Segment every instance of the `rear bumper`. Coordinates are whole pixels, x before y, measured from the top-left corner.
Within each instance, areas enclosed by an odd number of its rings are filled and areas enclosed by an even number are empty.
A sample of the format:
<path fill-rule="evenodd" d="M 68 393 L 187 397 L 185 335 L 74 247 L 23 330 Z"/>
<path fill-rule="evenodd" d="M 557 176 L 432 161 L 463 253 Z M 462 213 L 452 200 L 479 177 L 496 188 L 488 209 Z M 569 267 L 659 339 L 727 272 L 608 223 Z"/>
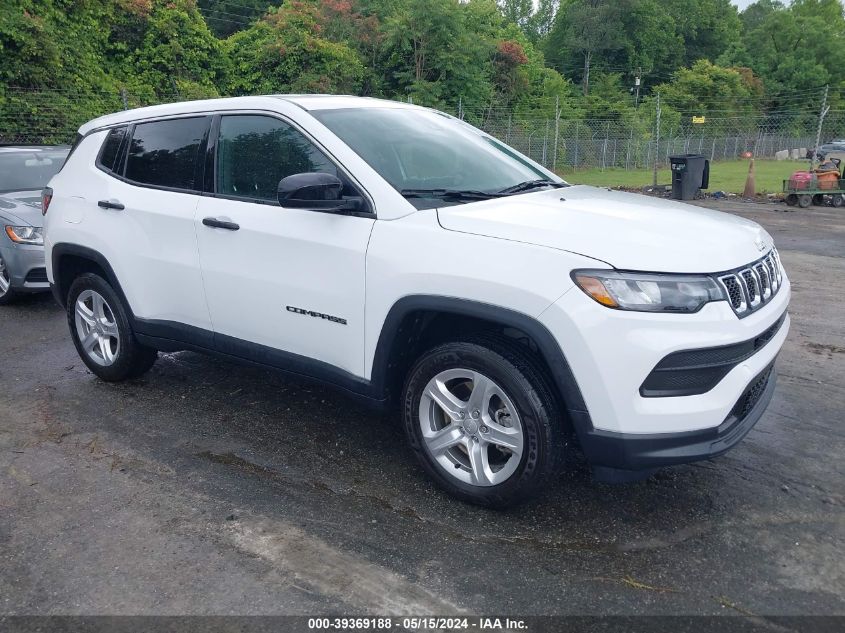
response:
<path fill-rule="evenodd" d="M 611 482 L 635 480 L 647 476 L 657 469 L 666 466 L 692 462 L 711 458 L 726 452 L 741 441 L 762 416 L 773 396 L 776 382 L 776 373 L 773 362 L 752 380 L 722 424 L 714 428 L 688 432 L 641 435 L 609 432 L 594 429 L 580 435 L 581 446 L 598 479 Z"/>
<path fill-rule="evenodd" d="M 46 275 L 44 246 L 24 245 L 14 244 L 7 240 L 5 244 L 0 244 L 0 251 L 10 276 L 11 286 L 17 292 L 38 292 L 50 290 Z"/>

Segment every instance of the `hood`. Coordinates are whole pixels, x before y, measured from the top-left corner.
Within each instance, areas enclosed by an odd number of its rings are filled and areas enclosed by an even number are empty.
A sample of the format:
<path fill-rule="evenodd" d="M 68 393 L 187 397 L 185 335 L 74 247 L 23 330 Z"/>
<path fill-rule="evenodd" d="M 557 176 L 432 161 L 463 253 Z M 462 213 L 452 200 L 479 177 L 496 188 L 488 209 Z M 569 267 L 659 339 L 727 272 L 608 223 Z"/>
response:
<path fill-rule="evenodd" d="M 0 198 L 0 217 L 6 218 L 7 224 L 24 225 L 39 227 L 43 226 L 43 217 L 41 209 L 41 201 L 40 192 L 23 191 L 21 192 L 4 192 Z"/>
<path fill-rule="evenodd" d="M 772 238 L 758 224 L 733 215 L 648 196 L 579 185 L 560 189 L 549 190 L 438 209 L 439 220 L 444 229 L 540 245 L 567 251 L 597 259 L 621 270 L 691 273 L 711 273 L 732 269 L 754 261 L 772 247 Z"/>

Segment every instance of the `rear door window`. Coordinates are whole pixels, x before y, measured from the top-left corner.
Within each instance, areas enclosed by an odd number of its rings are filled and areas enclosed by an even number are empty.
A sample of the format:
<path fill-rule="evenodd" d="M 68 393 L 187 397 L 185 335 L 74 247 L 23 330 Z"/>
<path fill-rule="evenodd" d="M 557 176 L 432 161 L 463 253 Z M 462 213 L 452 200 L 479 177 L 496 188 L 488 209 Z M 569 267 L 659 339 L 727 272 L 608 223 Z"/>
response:
<path fill-rule="evenodd" d="M 211 117 L 193 117 L 136 124 L 129 147 L 125 174 L 126 178 L 141 184 L 167 188 L 194 191 L 201 189 L 201 166 L 200 153 L 204 143 Z"/>

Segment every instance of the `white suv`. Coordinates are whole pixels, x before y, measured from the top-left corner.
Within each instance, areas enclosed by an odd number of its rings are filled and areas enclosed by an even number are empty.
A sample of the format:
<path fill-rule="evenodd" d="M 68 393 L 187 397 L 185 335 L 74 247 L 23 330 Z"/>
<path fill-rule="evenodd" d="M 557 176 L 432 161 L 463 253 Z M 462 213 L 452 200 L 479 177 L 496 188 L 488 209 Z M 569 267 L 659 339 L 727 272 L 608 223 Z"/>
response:
<path fill-rule="evenodd" d="M 102 379 L 114 381 L 140 375 L 153 365 L 158 351 L 193 350 L 272 367 L 332 384 L 371 403 L 400 406 L 410 444 L 428 474 L 452 494 L 475 503 L 502 506 L 524 499 L 558 471 L 570 439 L 576 439 L 599 479 L 631 481 L 664 466 L 712 457 L 734 446 L 761 417 L 775 386 L 773 363 L 787 335 L 790 288 L 770 236 L 753 222 L 691 206 L 562 182 L 556 175 L 492 137 L 444 113 L 394 102 L 339 96 L 263 96 L 172 104 L 117 113 L 85 124 L 69 159 L 44 196 L 48 275 L 57 298 L 66 307 L 73 340 L 85 364 Z"/>

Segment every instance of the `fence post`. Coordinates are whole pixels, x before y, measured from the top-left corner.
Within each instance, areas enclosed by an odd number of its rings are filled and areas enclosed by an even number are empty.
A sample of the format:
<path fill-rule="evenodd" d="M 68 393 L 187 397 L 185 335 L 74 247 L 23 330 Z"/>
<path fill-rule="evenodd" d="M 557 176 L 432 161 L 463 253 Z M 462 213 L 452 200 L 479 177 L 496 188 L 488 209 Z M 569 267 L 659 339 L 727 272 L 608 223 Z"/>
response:
<path fill-rule="evenodd" d="M 508 119 L 508 123 L 506 135 L 506 143 L 509 144 L 510 142 L 511 131 L 512 125 L 512 114 L 509 114 Z"/>
<path fill-rule="evenodd" d="M 660 92 L 657 92 L 656 101 L 656 140 L 654 161 L 653 168 L 653 186 L 657 186 L 659 153 L 660 131 L 661 108 L 660 105 Z"/>
<path fill-rule="evenodd" d="M 544 135 L 542 155 L 542 164 L 544 167 L 548 167 L 547 156 L 547 145 L 549 133 L 549 122 L 547 118 L 546 122 Z"/>
<path fill-rule="evenodd" d="M 124 110 L 128 110 L 128 104 L 126 90 L 125 88 L 121 88 L 120 92 L 120 96 L 122 101 L 123 107 Z"/>
<path fill-rule="evenodd" d="M 559 139 L 559 125 L 561 113 L 559 102 L 559 95 L 556 96 L 555 115 L 554 145 L 553 150 L 553 160 L 552 171 L 556 170 L 557 166 L 557 158 Z"/>
<path fill-rule="evenodd" d="M 575 129 L 575 139 L 574 162 L 574 168 L 577 169 L 578 165 L 579 141 L 579 132 L 580 122 L 576 120 Z"/>

